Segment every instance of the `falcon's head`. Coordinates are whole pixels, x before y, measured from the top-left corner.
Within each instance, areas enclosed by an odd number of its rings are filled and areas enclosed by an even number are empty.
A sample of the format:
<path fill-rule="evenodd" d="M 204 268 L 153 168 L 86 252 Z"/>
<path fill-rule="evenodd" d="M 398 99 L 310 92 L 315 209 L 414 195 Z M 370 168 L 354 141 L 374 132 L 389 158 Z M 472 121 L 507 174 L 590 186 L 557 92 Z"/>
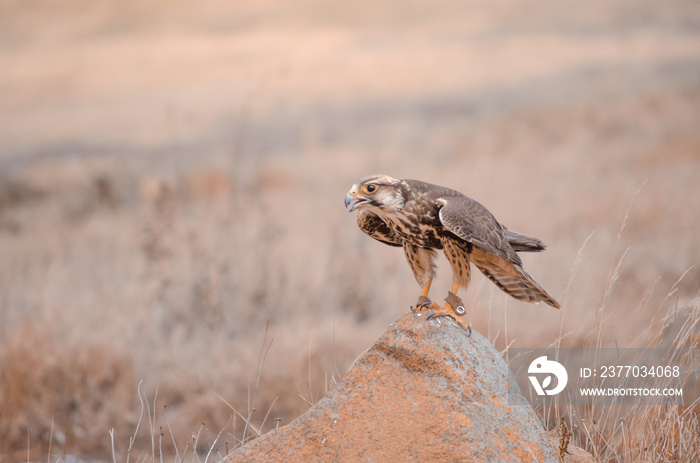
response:
<path fill-rule="evenodd" d="M 372 209 L 376 212 L 383 211 L 396 211 L 402 209 L 405 201 L 402 190 L 402 184 L 401 180 L 385 175 L 371 175 L 361 179 L 353 185 L 345 197 L 345 204 L 349 209 L 350 212 L 361 208 Z"/>

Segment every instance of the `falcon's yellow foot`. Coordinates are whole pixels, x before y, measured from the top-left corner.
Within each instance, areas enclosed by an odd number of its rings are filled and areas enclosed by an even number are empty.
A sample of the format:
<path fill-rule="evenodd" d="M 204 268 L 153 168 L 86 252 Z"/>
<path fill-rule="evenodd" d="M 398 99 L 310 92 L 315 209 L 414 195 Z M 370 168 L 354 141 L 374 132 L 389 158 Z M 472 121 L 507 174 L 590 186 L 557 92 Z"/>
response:
<path fill-rule="evenodd" d="M 469 324 L 463 321 L 460 314 L 459 315 L 450 303 L 449 303 L 442 307 L 435 303 L 433 303 L 426 307 L 434 312 L 426 318 L 429 319 L 447 316 L 452 317 L 458 325 L 465 329 L 468 333 L 468 337 L 470 337 L 472 333 L 472 329 Z"/>
<path fill-rule="evenodd" d="M 414 306 L 410 306 L 410 310 L 414 313 L 418 311 L 428 310 L 427 309 L 433 302 L 425 296 L 421 295 L 418 299 L 415 309 Z"/>

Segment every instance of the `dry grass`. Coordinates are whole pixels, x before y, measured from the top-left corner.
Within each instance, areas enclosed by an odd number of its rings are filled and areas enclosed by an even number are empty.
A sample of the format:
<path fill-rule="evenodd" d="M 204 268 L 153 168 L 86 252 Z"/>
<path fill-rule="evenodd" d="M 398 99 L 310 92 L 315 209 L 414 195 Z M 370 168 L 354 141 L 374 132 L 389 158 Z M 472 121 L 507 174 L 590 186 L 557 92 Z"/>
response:
<path fill-rule="evenodd" d="M 624 405 L 620 399 L 612 403 L 570 406 L 564 409 L 540 411 L 548 420 L 560 415 L 573 425 L 573 442 L 593 454 L 596 460 L 602 462 L 686 462 L 695 460 L 700 451 L 700 397 L 698 389 L 698 360 L 696 352 L 700 342 L 700 300 L 696 299 L 682 309 L 674 308 L 667 316 L 657 337 L 646 347 L 665 350 L 664 355 L 655 360 L 661 364 L 680 365 L 685 380 L 679 385 L 683 388 L 685 405 L 669 404 L 664 397 L 640 401 L 634 405 Z M 660 387 L 672 387 L 658 380 L 654 385 Z"/>
<path fill-rule="evenodd" d="M 64 339 L 43 325 L 23 324 L 15 327 L 13 334 L 5 333 L 0 355 L 1 368 L 0 375 L 0 432 L 3 438 L 4 460 L 19 460 L 27 456 L 32 459 L 42 458 L 48 454 L 50 445 L 62 453 L 103 453 L 107 444 L 103 430 L 112 426 L 125 427 L 128 423 L 134 406 L 132 387 L 134 380 L 133 362 L 130 355 L 117 352 L 106 343 L 81 342 L 78 346 Z M 20 442 L 24 443 L 24 449 L 20 450 Z"/>
<path fill-rule="evenodd" d="M 647 346 L 684 325 L 665 324 L 666 313 L 697 296 L 700 285 L 700 182 L 700 112 L 698 11 L 692 2 L 673 1 L 640 10 L 636 0 L 601 3 L 512 1 L 496 4 L 469 2 L 374 2 L 363 9 L 311 0 L 291 9 L 282 2 L 211 2 L 205 7 L 119 2 L 73 2 L 70 7 L 0 2 L 0 268 L 0 461 L 13 461 L 32 460 L 78 454 L 111 458 L 111 428 L 117 460 L 146 461 L 163 453 L 181 460 L 213 458 L 259 432 L 290 421 L 314 402 L 414 299 L 418 291 L 401 253 L 365 238 L 340 203 L 350 183 L 373 171 L 450 185 L 486 204 L 509 228 L 542 238 L 550 247 L 543 255 L 525 256 L 527 270 L 556 297 L 564 293 L 564 312 L 513 302 L 478 275 L 464 297 L 472 305 L 471 324 L 499 346 Z M 624 417 L 624 429 L 610 420 L 591 441 L 602 455 L 638 455 L 635 445 L 661 422 L 686 433 L 698 412 L 644 410 Z M 432 294 L 436 300 L 450 285 L 444 260 Z"/>

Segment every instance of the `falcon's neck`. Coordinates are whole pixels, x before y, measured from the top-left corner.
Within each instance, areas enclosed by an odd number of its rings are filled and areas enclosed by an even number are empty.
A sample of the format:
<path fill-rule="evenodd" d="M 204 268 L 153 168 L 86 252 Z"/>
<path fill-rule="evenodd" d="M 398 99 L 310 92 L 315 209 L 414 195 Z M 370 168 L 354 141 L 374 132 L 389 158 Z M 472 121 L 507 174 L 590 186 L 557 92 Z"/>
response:
<path fill-rule="evenodd" d="M 386 223 L 388 227 L 408 242 L 421 247 L 434 248 L 441 248 L 439 232 L 438 206 L 429 193 L 418 189 L 413 189 L 408 185 L 400 191 L 400 199 L 396 200 L 397 207 L 386 207 L 386 201 L 382 208 L 375 213 Z"/>

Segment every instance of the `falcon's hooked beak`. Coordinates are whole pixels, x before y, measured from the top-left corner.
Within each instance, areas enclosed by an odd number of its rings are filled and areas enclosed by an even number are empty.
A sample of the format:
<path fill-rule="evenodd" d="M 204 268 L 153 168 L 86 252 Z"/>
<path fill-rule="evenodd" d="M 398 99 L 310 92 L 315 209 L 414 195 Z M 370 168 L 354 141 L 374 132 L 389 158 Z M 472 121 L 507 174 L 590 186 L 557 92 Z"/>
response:
<path fill-rule="evenodd" d="M 357 190 L 351 190 L 346 194 L 345 199 L 345 206 L 348 207 L 349 205 L 349 212 L 351 212 L 358 207 L 367 201 L 367 199 L 357 196 Z"/>

